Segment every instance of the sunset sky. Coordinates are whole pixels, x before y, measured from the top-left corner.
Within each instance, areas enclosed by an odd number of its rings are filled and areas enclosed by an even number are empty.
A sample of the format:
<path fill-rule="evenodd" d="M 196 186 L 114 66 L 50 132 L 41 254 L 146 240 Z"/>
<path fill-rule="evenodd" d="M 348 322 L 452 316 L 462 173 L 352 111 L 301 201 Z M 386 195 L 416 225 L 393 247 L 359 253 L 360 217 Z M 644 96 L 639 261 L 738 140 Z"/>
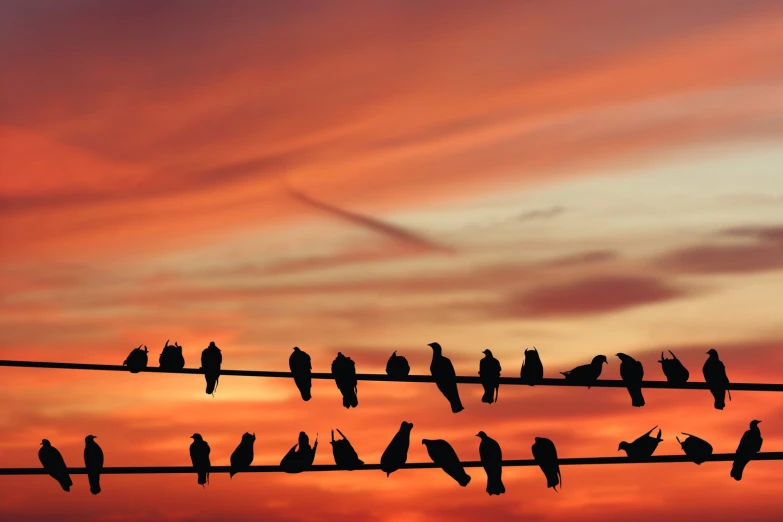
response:
<path fill-rule="evenodd" d="M 120 364 L 133 347 L 146 343 L 154 366 L 166 339 L 182 344 L 187 366 L 197 368 L 201 351 L 212 340 L 223 350 L 223 368 L 286 370 L 293 345 L 310 353 L 315 371 L 327 372 L 338 350 L 355 360 L 359 373 L 381 372 L 394 349 L 409 359 L 414 374 L 429 373 L 430 342 L 438 341 L 461 375 L 475 375 L 484 349 L 492 349 L 507 376 L 518 376 L 525 348 L 538 347 L 547 377 L 605 354 L 605 378 L 619 378 L 618 351 L 637 357 L 650 379 L 661 379 L 660 351 L 673 350 L 699 381 L 706 350 L 716 347 L 734 382 L 783 382 L 783 30 L 783 4 L 778 0 L 283 1 L 202 1 L 0 0 L 0 358 Z M 479 429 L 498 441 L 507 459 L 529 459 L 535 436 L 552 438 L 561 457 L 618 456 L 617 447 L 659 424 L 664 433 L 657 454 L 681 454 L 674 436 L 683 431 L 708 439 L 717 452 L 732 452 L 752 419 L 760 419 L 765 451 L 783 451 L 783 395 L 738 391 L 720 412 L 707 391 L 645 390 L 646 407 L 633 409 L 625 390 L 501 387 L 497 405 L 481 404 L 481 386 L 460 385 L 465 411 L 453 415 L 433 384 L 359 382 L 359 408 L 346 411 L 333 381 L 317 381 L 306 404 L 290 380 L 224 376 L 214 397 L 205 394 L 201 376 L 0 368 L 6 399 L 0 403 L 0 467 L 38 467 L 39 442 L 47 437 L 72 467 L 83 466 L 84 435 L 95 434 L 109 465 L 189 465 L 189 436 L 199 431 L 212 447 L 212 464 L 226 465 L 243 432 L 256 432 L 255 464 L 277 464 L 303 430 L 320 441 L 315 463 L 332 464 L 329 431 L 339 427 L 365 462 L 376 462 L 403 420 L 414 423 L 409 461 L 428 461 L 421 438 L 448 439 L 463 460 L 478 460 Z M 488 497 L 483 469 L 468 469 L 473 480 L 464 490 L 440 470 L 335 473 L 215 475 L 204 490 L 193 475 L 104 476 L 102 494 L 93 497 L 82 475 L 67 494 L 48 476 L 0 477 L 0 519 L 11 521 L 340 521 L 398 522 L 512 520 L 564 522 L 694 520 L 771 522 L 780 518 L 781 463 L 751 461 L 740 483 L 729 478 L 730 463 L 562 467 L 564 489 L 555 494 L 536 468 L 506 468 L 506 495 Z"/>

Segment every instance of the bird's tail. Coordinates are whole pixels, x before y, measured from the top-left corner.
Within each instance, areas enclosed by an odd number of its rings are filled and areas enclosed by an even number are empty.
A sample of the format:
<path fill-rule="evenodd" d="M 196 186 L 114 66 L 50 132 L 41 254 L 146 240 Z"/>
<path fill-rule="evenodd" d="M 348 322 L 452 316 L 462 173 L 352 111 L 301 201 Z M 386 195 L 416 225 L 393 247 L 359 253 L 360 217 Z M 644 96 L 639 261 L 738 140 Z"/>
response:
<path fill-rule="evenodd" d="M 468 485 L 471 480 L 471 477 L 466 473 L 464 473 L 463 476 L 458 479 L 458 482 L 460 486 L 465 487 Z"/>
<path fill-rule="evenodd" d="M 465 409 L 464 408 L 459 398 L 458 397 L 454 399 L 456 400 L 450 401 L 452 413 L 458 413 Z"/>
<path fill-rule="evenodd" d="M 100 481 L 100 474 L 88 474 L 88 479 L 91 493 L 95 495 L 99 494 L 101 492 Z"/>
<path fill-rule="evenodd" d="M 204 485 L 208 483 L 208 472 L 204 471 L 199 471 L 198 474 L 198 484 L 200 485 Z"/>
<path fill-rule="evenodd" d="M 730 391 L 727 386 L 727 388 L 726 391 L 728 395 L 729 401 L 733 400 L 731 399 L 731 395 Z"/>
<path fill-rule="evenodd" d="M 747 465 L 749 461 L 744 459 L 740 460 L 735 460 L 732 466 L 730 474 L 736 481 L 741 481 L 742 477 L 745 466 Z"/>
<path fill-rule="evenodd" d="M 496 386 L 495 387 L 495 392 L 494 401 L 497 402 L 499 391 L 499 385 L 498 385 Z"/>

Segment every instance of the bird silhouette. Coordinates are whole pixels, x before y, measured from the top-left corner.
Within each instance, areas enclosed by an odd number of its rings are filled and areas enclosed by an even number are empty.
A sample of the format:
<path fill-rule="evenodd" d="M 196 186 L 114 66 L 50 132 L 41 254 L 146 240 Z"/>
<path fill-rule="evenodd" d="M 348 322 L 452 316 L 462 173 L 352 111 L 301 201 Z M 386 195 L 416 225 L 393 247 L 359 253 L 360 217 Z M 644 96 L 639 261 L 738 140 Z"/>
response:
<path fill-rule="evenodd" d="M 453 413 L 458 413 L 464 409 L 460 399 L 456 381 L 456 373 L 450 360 L 442 355 L 442 348 L 437 341 L 429 344 L 433 351 L 432 362 L 431 360 L 430 371 L 438 388 L 444 396 L 449 402 Z"/>
<path fill-rule="evenodd" d="M 492 353 L 488 348 L 482 352 L 486 355 L 480 362 L 479 375 L 484 391 L 482 402 L 490 404 L 497 401 L 501 368 L 499 361 L 493 357 Z"/>
<path fill-rule="evenodd" d="M 141 344 L 139 347 L 133 349 L 129 354 L 123 363 L 123 366 L 127 366 L 129 371 L 132 373 L 138 373 L 147 367 L 148 359 L 148 350 L 146 345 L 143 345 L 143 349 Z"/>
<path fill-rule="evenodd" d="M 711 349 L 707 352 L 708 358 L 703 367 L 703 376 L 714 398 L 714 408 L 720 410 L 724 409 L 725 405 L 725 396 L 729 388 L 729 380 L 726 373 L 725 366 L 720 360 L 716 350 Z M 731 401 L 731 395 L 728 391 L 729 399 Z"/>
<path fill-rule="evenodd" d="M 254 433 L 252 434 L 246 432 L 242 437 L 239 444 L 230 457 L 230 478 L 231 478 L 240 471 L 246 471 L 252 463 L 254 456 L 254 444 L 256 437 Z"/>
<path fill-rule="evenodd" d="M 555 445 L 550 439 L 541 437 L 536 437 L 535 442 L 532 446 L 532 452 L 534 459 L 544 474 L 547 481 L 547 488 L 553 488 L 556 493 L 558 484 L 562 488 L 562 478 L 559 466 L 557 453 Z"/>
<path fill-rule="evenodd" d="M 96 436 L 92 435 L 88 435 L 85 439 L 85 448 L 83 454 L 86 469 L 91 493 L 95 495 L 101 493 L 100 478 L 104 463 L 104 455 L 102 449 L 95 441 Z"/>
<path fill-rule="evenodd" d="M 282 459 L 280 465 L 281 469 L 287 473 L 299 473 L 309 468 L 313 464 L 318 445 L 317 436 L 312 448 L 310 447 L 308 435 L 303 431 L 299 433 L 298 443 L 293 446 Z"/>
<path fill-rule="evenodd" d="M 220 349 L 215 344 L 213 340 L 202 352 L 201 357 L 201 368 L 204 373 L 206 382 L 206 394 L 214 394 L 218 384 L 222 360 L 222 354 Z"/>
<path fill-rule="evenodd" d="M 190 446 L 189 451 L 191 460 L 193 467 L 197 474 L 198 484 L 204 486 L 209 483 L 209 477 L 211 465 L 210 456 L 211 449 L 209 445 L 199 433 L 194 433 L 191 437 L 193 441 Z M 251 448 L 251 456 L 250 460 L 252 463 L 252 445 Z M 235 454 L 239 449 L 238 447 Z"/>
<path fill-rule="evenodd" d="M 334 439 L 334 430 L 331 431 L 331 442 L 332 450 L 335 463 L 340 469 L 351 471 L 362 467 L 365 463 L 359 457 L 349 441 L 341 431 L 337 429 L 338 434 L 343 438 L 339 440 Z"/>
<path fill-rule="evenodd" d="M 470 482 L 471 478 L 465 471 L 455 451 L 447 441 L 439 439 L 433 440 L 427 439 L 423 439 L 421 444 L 425 445 L 428 454 L 433 462 L 437 465 L 461 486 L 464 487 Z"/>
<path fill-rule="evenodd" d="M 598 379 L 601 374 L 603 364 L 608 364 L 607 358 L 603 355 L 598 355 L 593 358 L 590 364 L 578 366 L 567 372 L 560 372 L 565 378 L 568 381 L 587 386 L 588 390 Z"/>
<path fill-rule="evenodd" d="M 744 469 L 752 457 L 760 451 L 763 441 L 758 424 L 762 421 L 753 419 L 750 423 L 750 427 L 743 435 L 735 453 L 735 458 L 730 473 L 731 477 L 738 481 L 742 479 Z"/>
<path fill-rule="evenodd" d="M 645 401 L 642 392 L 641 385 L 644 373 L 642 363 L 623 353 L 618 353 L 617 356 L 621 360 L 620 371 L 621 378 L 625 384 L 632 401 L 632 406 L 637 407 L 641 407 L 645 405 Z"/>
<path fill-rule="evenodd" d="M 689 457 L 698 465 L 706 461 L 713 452 L 713 447 L 705 440 L 693 435 L 684 432 L 681 434 L 686 435 L 685 440 L 680 441 L 678 437 L 675 437 L 680 444 L 685 454 Z"/>
<path fill-rule="evenodd" d="M 393 378 L 402 378 L 408 376 L 410 372 L 410 367 L 405 357 L 397 355 L 396 350 L 390 357 L 386 366 L 386 374 Z"/>
<path fill-rule="evenodd" d="M 185 367 L 185 362 L 181 346 L 176 343 L 173 345 L 169 345 L 167 340 L 159 357 L 159 367 L 164 370 L 173 371 L 181 370 Z"/>
<path fill-rule="evenodd" d="M 481 440 L 479 447 L 479 453 L 481 462 L 487 476 L 487 481 L 486 492 L 490 495 L 499 495 L 505 493 L 505 488 L 502 479 L 502 451 L 499 444 L 495 440 L 491 438 L 483 431 L 479 431 L 477 435 Z"/>
<path fill-rule="evenodd" d="M 533 386 L 541 381 L 543 377 L 543 366 L 539 355 L 534 345 L 532 350 L 525 349 L 524 354 L 524 359 L 520 373 L 521 381 L 525 384 Z"/>
<path fill-rule="evenodd" d="M 342 395 L 343 399 L 343 407 L 349 408 L 358 406 L 357 385 L 358 384 L 354 361 L 338 352 L 337 356 L 332 363 L 331 368 L 336 384 Z"/>
<path fill-rule="evenodd" d="M 689 372 L 677 357 L 669 350 L 672 357 L 671 359 L 665 358 L 663 352 L 661 352 L 661 358 L 658 362 L 661 364 L 662 370 L 668 382 L 674 384 L 683 384 L 687 382 L 689 378 Z"/>
<path fill-rule="evenodd" d="M 304 401 L 309 401 L 311 398 L 311 391 L 312 383 L 311 372 L 312 368 L 310 355 L 295 346 L 289 358 L 289 368 L 292 374 L 295 383 Z"/>
<path fill-rule="evenodd" d="M 413 427 L 412 423 L 403 421 L 399 429 L 392 439 L 383 453 L 380 460 L 380 464 L 381 470 L 387 474 L 387 478 L 392 473 L 406 464 L 410 441 L 410 434 Z"/>
<path fill-rule="evenodd" d="M 69 492 L 73 483 L 69 475 L 68 469 L 60 452 L 46 439 L 42 439 L 41 446 L 38 453 L 39 459 L 45 471 L 58 482 L 64 491 Z"/>
<path fill-rule="evenodd" d="M 623 441 L 619 443 L 618 451 L 624 450 L 630 459 L 643 459 L 651 456 L 661 441 L 662 443 L 661 432 L 660 428 L 656 437 L 651 437 L 650 435 L 657 425 L 650 430 L 630 443 Z"/>

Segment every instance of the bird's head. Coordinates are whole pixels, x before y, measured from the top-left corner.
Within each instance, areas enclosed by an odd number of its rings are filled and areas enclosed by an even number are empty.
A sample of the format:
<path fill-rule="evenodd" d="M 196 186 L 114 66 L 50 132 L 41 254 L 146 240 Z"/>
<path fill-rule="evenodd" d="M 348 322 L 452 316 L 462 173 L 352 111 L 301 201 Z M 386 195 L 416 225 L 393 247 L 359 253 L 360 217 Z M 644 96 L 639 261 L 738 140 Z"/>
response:
<path fill-rule="evenodd" d="M 486 438 L 487 436 L 485 432 L 481 431 L 479 431 L 476 436 L 482 439 Z"/>
<path fill-rule="evenodd" d="M 436 353 L 441 353 L 442 348 L 440 344 L 436 342 L 433 342 L 428 344 L 433 350 Z"/>
<path fill-rule="evenodd" d="M 301 351 L 299 347 L 295 346 L 294 348 L 293 346 L 293 351 L 296 352 L 297 352 Z"/>
<path fill-rule="evenodd" d="M 401 429 L 406 429 L 409 431 L 413 428 L 413 424 L 409 422 L 405 421 L 404 420 L 401 424 Z"/>
<path fill-rule="evenodd" d="M 52 445 L 48 439 L 42 439 L 41 445 L 45 447 L 48 447 Z"/>
<path fill-rule="evenodd" d="M 715 349 L 711 349 L 707 351 L 706 354 L 717 357 L 718 355 L 717 351 Z"/>
<path fill-rule="evenodd" d="M 431 442 L 433 442 L 429 439 L 422 439 L 422 445 L 427 445 Z"/>
<path fill-rule="evenodd" d="M 627 360 L 631 358 L 626 354 L 622 353 L 617 353 L 616 356 L 622 360 Z"/>
<path fill-rule="evenodd" d="M 97 438 L 95 435 L 89 435 L 85 437 L 85 442 L 90 442 Z"/>
<path fill-rule="evenodd" d="M 750 423 L 751 428 L 755 428 L 757 427 L 759 423 L 763 422 L 759 420 L 752 420 Z"/>
<path fill-rule="evenodd" d="M 194 433 L 190 438 L 194 439 L 195 441 L 199 441 L 203 440 L 201 435 L 198 433 Z"/>
<path fill-rule="evenodd" d="M 487 349 L 485 349 L 482 353 L 488 356 L 492 356 L 492 354 L 491 350 Z"/>
<path fill-rule="evenodd" d="M 608 364 L 608 361 L 605 355 L 598 355 L 593 358 L 593 364 L 601 365 L 602 364 Z"/>
<path fill-rule="evenodd" d="M 629 446 L 629 443 L 625 441 L 621 441 L 618 447 L 618 451 L 626 450 Z"/>
<path fill-rule="evenodd" d="M 301 446 L 305 446 L 303 445 L 309 446 L 309 438 L 308 436 L 304 431 L 300 432 L 298 437 L 299 445 Z"/>

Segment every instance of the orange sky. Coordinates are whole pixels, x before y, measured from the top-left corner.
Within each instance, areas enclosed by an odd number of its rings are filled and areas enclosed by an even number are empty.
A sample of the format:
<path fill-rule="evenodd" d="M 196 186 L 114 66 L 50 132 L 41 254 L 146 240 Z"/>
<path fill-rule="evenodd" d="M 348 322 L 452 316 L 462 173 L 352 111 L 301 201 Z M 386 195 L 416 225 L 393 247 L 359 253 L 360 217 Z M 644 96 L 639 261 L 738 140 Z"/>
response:
<path fill-rule="evenodd" d="M 155 362 L 166 338 L 181 343 L 189 367 L 212 339 L 223 349 L 224 368 L 285 370 L 294 344 L 311 353 L 315 371 L 326 371 L 338 350 L 354 359 L 360 372 L 380 372 L 394 349 L 409 359 L 413 373 L 427 373 L 430 341 L 440 342 L 460 374 L 475 374 L 483 350 L 490 347 L 508 375 L 518 375 L 524 347 L 538 346 L 548 377 L 603 353 L 610 358 L 604 376 L 617 379 L 620 351 L 636 356 L 652 379 L 660 379 L 659 351 L 672 348 L 698 380 L 707 348 L 717 348 L 733 381 L 781 381 L 783 329 L 777 301 L 783 288 L 783 96 L 783 6 L 779 1 L 659 0 L 276 2 L 124 2 L 0 1 L 0 242 L 0 358 L 121 363 L 132 348 L 146 342 Z M 257 433 L 255 463 L 277 464 L 302 430 L 321 437 L 316 463 L 332 463 L 329 429 L 341 428 L 365 462 L 376 462 L 403 419 L 414 424 L 409 460 L 427 460 L 421 438 L 446 438 L 466 461 L 478 458 L 479 429 L 499 441 L 507 458 L 529 458 L 534 436 L 551 437 L 562 457 L 616 455 L 619 440 L 631 440 L 657 424 L 664 430 L 659 454 L 681 452 L 674 438 L 681 430 L 704 437 L 720 452 L 732 452 L 751 419 L 760 419 L 765 451 L 783 451 L 783 402 L 773 394 L 737 392 L 724 411 L 713 410 L 708 392 L 646 390 L 647 406 L 636 410 L 623 390 L 502 387 L 497 405 L 482 404 L 480 386 L 460 386 L 466 410 L 455 416 L 431 385 L 359 383 L 359 408 L 345 411 L 334 382 L 316 381 L 311 402 L 302 402 L 292 381 L 224 377 L 215 398 L 204 395 L 200 376 L 56 371 L 0 368 L 8 399 L 0 405 L 0 467 L 36 466 L 39 439 L 49 438 L 72 466 L 81 466 L 84 435 L 96 434 L 110 465 L 188 465 L 189 435 L 198 430 L 212 446 L 212 463 L 224 465 L 245 430 Z M 109 521 L 304 520 L 393 522 L 506 520 L 771 521 L 780 518 L 780 466 L 755 461 L 739 483 L 730 478 L 728 463 L 564 467 L 564 491 L 552 493 L 538 469 L 505 469 L 506 495 L 489 498 L 480 468 L 464 490 L 439 470 L 321 474 L 216 476 L 204 491 L 193 476 L 106 476 L 100 496 L 92 496 L 82 475 L 68 495 L 49 477 L 0 477 L 0 512 L 6 520 Z"/>

